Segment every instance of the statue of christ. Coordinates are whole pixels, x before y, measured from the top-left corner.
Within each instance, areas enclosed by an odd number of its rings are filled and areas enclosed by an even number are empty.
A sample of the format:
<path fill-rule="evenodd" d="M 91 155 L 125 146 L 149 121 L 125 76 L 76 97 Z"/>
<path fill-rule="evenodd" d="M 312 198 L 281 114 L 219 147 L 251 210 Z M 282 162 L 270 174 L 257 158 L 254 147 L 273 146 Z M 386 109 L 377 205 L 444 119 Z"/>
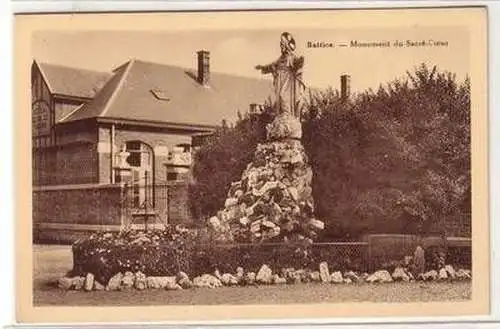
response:
<path fill-rule="evenodd" d="M 279 114 L 291 114 L 296 118 L 300 118 L 300 95 L 305 88 L 302 78 L 302 71 L 304 63 L 304 57 L 295 55 L 296 44 L 294 39 L 290 33 L 284 32 L 281 36 L 280 49 L 281 47 L 281 55 L 277 60 L 267 65 L 257 65 L 255 68 L 265 74 L 271 73 L 273 77 L 274 94 L 272 96 L 272 101 Z"/>

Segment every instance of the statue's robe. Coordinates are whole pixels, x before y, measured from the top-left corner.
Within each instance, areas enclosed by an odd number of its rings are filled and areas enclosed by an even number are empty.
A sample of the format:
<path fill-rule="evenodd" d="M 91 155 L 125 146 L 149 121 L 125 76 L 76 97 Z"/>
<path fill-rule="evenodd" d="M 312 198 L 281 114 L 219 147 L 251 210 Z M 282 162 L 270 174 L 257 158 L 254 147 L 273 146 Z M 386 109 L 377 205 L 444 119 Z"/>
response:
<path fill-rule="evenodd" d="M 296 56 L 292 51 L 287 53 L 283 53 L 276 61 L 262 67 L 262 73 L 266 74 L 269 73 L 273 74 L 273 78 L 274 92 L 271 97 L 273 104 L 280 113 L 289 113 L 296 117 L 300 117 L 300 105 L 301 95 L 304 90 L 304 85 L 302 81 L 302 71 L 304 60 L 304 58 L 300 56 Z"/>

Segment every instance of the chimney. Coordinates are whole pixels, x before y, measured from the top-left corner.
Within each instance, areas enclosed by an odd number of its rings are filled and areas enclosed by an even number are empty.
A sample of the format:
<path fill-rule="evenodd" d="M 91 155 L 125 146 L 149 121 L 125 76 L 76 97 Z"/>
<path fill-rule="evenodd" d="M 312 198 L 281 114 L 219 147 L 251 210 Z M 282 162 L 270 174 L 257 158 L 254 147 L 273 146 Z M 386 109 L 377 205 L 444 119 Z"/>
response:
<path fill-rule="evenodd" d="M 209 51 L 201 50 L 197 52 L 198 56 L 198 82 L 203 85 L 207 85 L 209 84 L 210 76 L 210 71 L 209 67 L 210 62 L 209 59 L 210 55 Z"/>
<path fill-rule="evenodd" d="M 350 95 L 350 83 L 351 79 L 350 75 L 341 75 L 341 98 L 344 100 L 348 99 Z"/>

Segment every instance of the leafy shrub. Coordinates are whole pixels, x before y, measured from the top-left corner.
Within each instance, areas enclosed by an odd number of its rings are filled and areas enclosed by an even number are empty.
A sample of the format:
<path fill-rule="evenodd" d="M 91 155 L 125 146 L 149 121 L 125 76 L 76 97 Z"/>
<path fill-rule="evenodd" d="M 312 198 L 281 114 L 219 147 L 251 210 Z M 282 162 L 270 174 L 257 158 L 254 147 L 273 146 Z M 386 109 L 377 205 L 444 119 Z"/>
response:
<path fill-rule="evenodd" d="M 104 232 L 95 233 L 86 239 L 75 242 L 72 247 L 73 255 L 72 275 L 83 275 L 88 272 L 93 273 L 98 281 L 105 283 L 116 273 L 129 271 L 133 272 L 140 271 L 149 276 L 155 276 L 176 275 L 180 270 L 189 271 L 193 254 L 194 243 L 197 233 L 193 231 L 180 231 L 170 228 L 163 230 L 144 231 L 136 230 L 123 231 L 118 233 Z"/>
<path fill-rule="evenodd" d="M 207 218 L 216 214 L 224 204 L 231 183 L 240 179 L 243 171 L 252 160 L 257 144 L 265 140 L 266 132 L 265 126 L 271 122 L 273 115 L 268 105 L 261 114 L 257 114 L 241 116 L 239 120 L 234 127 L 222 126 L 211 136 L 207 138 L 202 147 L 195 152 L 192 171 L 194 182 L 190 187 L 190 207 L 194 216 L 198 218 Z"/>
<path fill-rule="evenodd" d="M 453 74 L 422 65 L 405 78 L 396 79 L 375 91 L 371 90 L 355 95 L 346 101 L 334 89 L 310 95 L 308 110 L 303 119 L 303 142 L 313 170 L 313 195 L 315 200 L 317 217 L 325 223 L 325 229 L 320 237 L 323 242 L 338 239 L 357 239 L 365 234 L 386 233 L 426 234 L 435 233 L 470 235 L 471 192 L 470 171 L 470 80 L 458 82 Z M 238 179 L 252 157 L 256 144 L 264 139 L 264 126 L 272 116 L 266 114 L 244 118 L 233 128 L 220 129 L 196 154 L 194 176 L 196 180 L 191 199 L 200 217 L 213 216 L 222 205 L 231 182 Z"/>
<path fill-rule="evenodd" d="M 405 79 L 398 79 L 374 92 L 370 90 L 355 96 L 348 102 L 343 102 L 337 93 L 329 90 L 312 98 L 310 115 L 304 125 L 304 143 L 309 153 L 314 174 L 313 188 L 318 214 L 326 223 L 325 240 L 347 235 L 357 237 L 363 234 L 390 233 L 424 234 L 441 232 L 452 226 L 443 224 L 459 220 L 470 220 L 470 90 L 469 81 L 458 82 L 452 74 L 422 65 Z"/>
<path fill-rule="evenodd" d="M 249 272 L 257 272 L 263 264 L 266 264 L 276 271 L 282 268 L 305 268 L 313 266 L 313 260 L 309 252 L 305 252 L 305 249 L 298 245 L 281 243 L 282 244 L 271 244 L 241 244 L 219 245 L 213 245 L 202 251 L 203 255 L 200 255 L 201 262 L 197 266 L 196 272 L 201 273 L 204 271 L 210 273 L 217 269 L 222 272 L 235 273 L 237 267 L 242 267 Z"/>
<path fill-rule="evenodd" d="M 446 264 L 452 264 L 457 267 L 462 268 L 471 268 L 472 264 L 472 257 L 471 246 L 467 247 L 448 247 L 446 253 Z"/>
<path fill-rule="evenodd" d="M 365 248 L 357 246 L 320 244 L 316 245 L 305 245 L 294 243 L 266 244 L 215 244 L 206 230 L 181 230 L 168 227 L 164 230 L 109 232 L 94 233 L 86 239 L 75 242 L 73 246 L 73 267 L 70 276 L 83 276 L 87 273 L 93 273 L 97 281 L 106 284 L 112 276 L 119 272 L 135 272 L 140 271 L 147 276 L 174 276 L 181 270 L 192 277 L 207 273 L 212 273 L 217 269 L 222 273 L 235 273 L 237 268 L 241 266 L 247 271 L 257 272 L 264 263 L 277 272 L 284 268 L 307 269 L 317 270 L 320 262 L 327 261 L 334 270 L 363 270 L 364 263 Z"/>

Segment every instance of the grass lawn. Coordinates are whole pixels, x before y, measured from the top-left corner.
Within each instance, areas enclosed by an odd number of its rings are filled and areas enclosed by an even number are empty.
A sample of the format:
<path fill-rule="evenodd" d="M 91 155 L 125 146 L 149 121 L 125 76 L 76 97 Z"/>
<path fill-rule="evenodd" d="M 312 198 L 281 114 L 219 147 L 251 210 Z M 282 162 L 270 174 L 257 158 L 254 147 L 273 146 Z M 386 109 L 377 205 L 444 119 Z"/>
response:
<path fill-rule="evenodd" d="M 55 282 L 72 267 L 71 251 L 69 246 L 35 246 L 34 251 L 34 306 L 53 305 L 97 306 L 136 305 L 199 304 L 276 304 L 297 303 L 374 302 L 410 302 L 464 300 L 471 298 L 471 282 L 441 283 L 436 282 L 422 283 L 360 284 L 345 285 L 323 284 L 311 284 L 247 287 L 226 287 L 215 289 L 195 289 L 180 291 L 153 290 L 139 291 L 134 290 L 128 291 L 104 292 L 64 291 L 57 288 Z"/>

